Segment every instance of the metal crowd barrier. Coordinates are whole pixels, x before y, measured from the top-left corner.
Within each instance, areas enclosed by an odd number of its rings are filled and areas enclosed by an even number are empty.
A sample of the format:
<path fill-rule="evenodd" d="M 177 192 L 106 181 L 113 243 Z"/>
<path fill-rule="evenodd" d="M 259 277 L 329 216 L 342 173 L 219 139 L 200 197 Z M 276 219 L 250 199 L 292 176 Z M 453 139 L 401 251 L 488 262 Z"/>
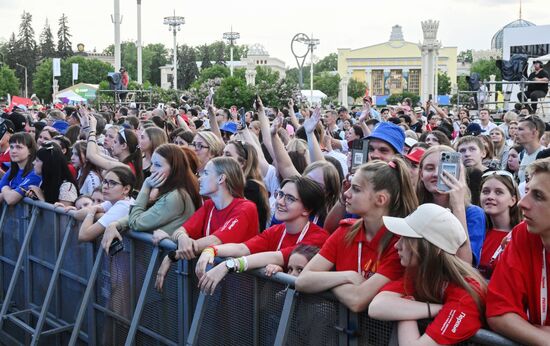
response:
<path fill-rule="evenodd" d="M 21 204 L 10 207 L 3 204 L 0 223 L 0 344 L 14 345 L 286 345 L 386 345 L 391 342 L 394 323 L 369 319 L 366 313 L 352 313 L 329 293 L 312 295 L 299 293 L 294 290 L 294 278 L 281 272 L 268 279 L 260 269 L 249 273 L 228 275 L 211 297 L 198 292 L 193 262 L 180 261 L 173 266 L 166 277 L 162 294 L 154 289 L 154 276 L 166 251 L 174 249 L 176 244 L 164 240 L 159 247 L 152 245 L 150 233 L 131 232 L 124 238 L 124 250 L 113 257 L 107 256 L 97 243 L 79 243 L 77 238 L 79 225 L 71 215 L 49 204 L 26 199 Z M 516 344 L 488 330 L 480 330 L 473 338 L 460 345 L 514 345 Z"/>

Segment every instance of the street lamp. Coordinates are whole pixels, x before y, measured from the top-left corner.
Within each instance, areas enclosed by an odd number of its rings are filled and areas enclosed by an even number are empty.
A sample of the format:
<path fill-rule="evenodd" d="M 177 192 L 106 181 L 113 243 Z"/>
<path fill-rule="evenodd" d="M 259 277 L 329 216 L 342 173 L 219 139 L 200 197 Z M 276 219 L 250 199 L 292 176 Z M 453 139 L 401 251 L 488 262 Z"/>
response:
<path fill-rule="evenodd" d="M 314 39 L 313 36 L 309 39 L 306 35 L 302 35 L 304 36 L 297 37 L 295 41 L 306 44 L 308 46 L 308 50 L 310 53 L 311 64 L 310 65 L 310 93 L 311 101 L 313 98 L 313 71 L 314 65 L 313 56 L 313 52 L 316 47 L 316 46 L 320 44 L 320 40 L 318 39 Z M 305 55 L 304 58 L 305 60 Z"/>
<path fill-rule="evenodd" d="M 28 86 L 27 79 L 28 81 L 27 74 L 27 67 L 24 66 L 18 63 L 16 63 L 16 65 L 22 67 L 24 69 L 25 75 L 25 98 L 28 98 Z"/>
<path fill-rule="evenodd" d="M 225 32 L 223 35 L 223 39 L 227 40 L 230 45 L 230 73 L 231 77 L 233 76 L 233 72 L 234 68 L 233 63 L 233 47 L 236 42 L 236 40 L 240 38 L 240 34 L 238 32 L 234 32 L 231 26 L 231 31 L 229 32 Z"/>
<path fill-rule="evenodd" d="M 164 24 L 169 26 L 169 31 L 173 31 L 173 42 L 174 46 L 173 57 L 173 89 L 177 91 L 177 50 L 176 31 L 181 31 L 181 25 L 185 24 L 185 20 L 184 17 L 178 16 L 175 15 L 175 9 L 174 11 L 174 16 L 164 17 Z"/>

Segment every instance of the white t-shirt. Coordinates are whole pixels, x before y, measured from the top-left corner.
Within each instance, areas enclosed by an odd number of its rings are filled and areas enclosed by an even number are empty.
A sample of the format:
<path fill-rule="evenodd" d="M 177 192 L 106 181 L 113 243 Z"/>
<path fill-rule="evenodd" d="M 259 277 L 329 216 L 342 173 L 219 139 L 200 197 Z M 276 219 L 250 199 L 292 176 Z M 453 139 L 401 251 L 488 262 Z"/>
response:
<path fill-rule="evenodd" d="M 94 171 L 90 171 L 85 179 L 83 184 L 81 188 L 80 189 L 80 194 L 82 195 L 86 195 L 91 196 L 95 188 L 101 186 L 101 182 L 99 176 Z M 80 171 L 79 173 L 79 179 L 80 177 Z"/>
<path fill-rule="evenodd" d="M 520 165 L 518 173 L 519 181 L 524 183 L 525 179 L 525 171 L 528 165 L 535 161 L 537 155 L 540 151 L 544 149 L 544 148 L 545 147 L 541 146 L 531 154 L 527 154 L 527 153 L 524 149 L 524 153 L 522 158 L 520 162 Z"/>
<path fill-rule="evenodd" d="M 340 152 L 333 150 L 332 151 L 325 153 L 325 155 L 333 157 L 337 159 L 340 163 L 343 171 L 343 175 L 346 176 L 347 176 L 348 172 L 347 157 L 348 156 Z"/>
<path fill-rule="evenodd" d="M 105 213 L 98 221 L 102 226 L 106 228 L 109 224 L 113 222 L 123 218 L 129 215 L 130 208 L 135 202 L 134 198 L 126 198 L 126 199 L 118 201 L 113 205 L 111 202 L 105 201 L 101 205 Z"/>

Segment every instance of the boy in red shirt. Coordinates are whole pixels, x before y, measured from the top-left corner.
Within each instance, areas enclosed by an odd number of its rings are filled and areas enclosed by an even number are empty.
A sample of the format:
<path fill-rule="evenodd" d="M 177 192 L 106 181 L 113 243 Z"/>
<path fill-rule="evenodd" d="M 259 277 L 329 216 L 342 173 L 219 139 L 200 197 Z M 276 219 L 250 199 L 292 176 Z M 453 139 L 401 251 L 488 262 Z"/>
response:
<path fill-rule="evenodd" d="M 550 205 L 550 159 L 536 160 L 528 167 L 527 172 L 530 178 L 526 188 L 526 193 L 519 204 L 524 216 L 524 222 L 514 228 L 512 239 L 501 256 L 488 287 L 486 312 L 487 320 L 491 328 L 502 335 L 513 339 L 523 344 L 538 345 L 547 345 L 550 338 L 549 320 L 547 316 L 548 310 L 548 269 L 550 245 L 550 220 L 547 215 Z"/>

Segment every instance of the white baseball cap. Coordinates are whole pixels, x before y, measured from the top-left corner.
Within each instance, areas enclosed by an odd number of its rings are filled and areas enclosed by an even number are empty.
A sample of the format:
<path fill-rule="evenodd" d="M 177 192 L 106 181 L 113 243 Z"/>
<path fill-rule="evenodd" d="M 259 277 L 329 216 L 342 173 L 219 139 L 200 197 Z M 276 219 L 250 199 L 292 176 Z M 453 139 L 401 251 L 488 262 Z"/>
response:
<path fill-rule="evenodd" d="M 422 238 L 446 252 L 454 255 L 467 238 L 466 233 L 460 221 L 453 215 L 449 209 L 430 203 L 420 205 L 412 214 L 404 218 L 384 216 L 383 221 L 388 230 L 393 233 L 399 235 L 412 238 Z"/>

